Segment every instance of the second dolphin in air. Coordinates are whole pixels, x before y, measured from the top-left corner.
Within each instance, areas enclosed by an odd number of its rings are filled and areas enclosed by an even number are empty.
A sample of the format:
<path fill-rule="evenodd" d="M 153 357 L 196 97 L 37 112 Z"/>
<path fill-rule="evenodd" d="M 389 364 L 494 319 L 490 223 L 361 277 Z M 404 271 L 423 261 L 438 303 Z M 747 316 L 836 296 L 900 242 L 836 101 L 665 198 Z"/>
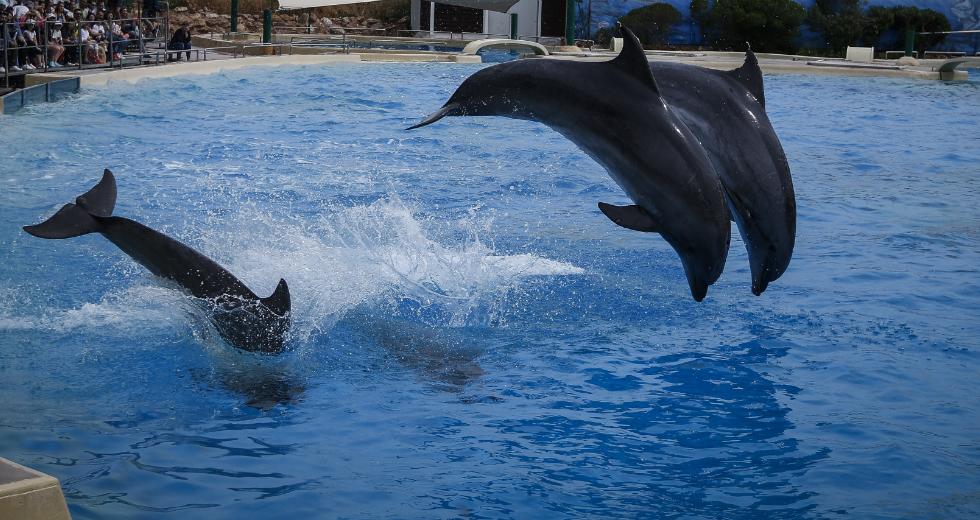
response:
<path fill-rule="evenodd" d="M 659 233 L 675 250 L 682 262 L 692 296 L 700 302 L 724 269 L 730 238 L 730 221 L 722 186 L 709 156 L 696 137 L 665 101 L 638 40 L 626 30 L 624 49 L 618 57 L 608 62 L 592 63 L 552 60 L 519 60 L 486 68 L 467 78 L 442 108 L 413 128 L 428 125 L 446 116 L 501 116 L 542 122 L 568 138 L 604 167 L 636 204 L 623 207 L 600 203 L 600 210 L 616 223 L 633 230 Z"/>
<path fill-rule="evenodd" d="M 751 269 L 752 293 L 759 295 L 787 269 L 794 248 L 796 225 L 796 206 L 794 190 L 787 159 L 766 114 L 762 74 L 755 55 L 748 49 L 743 66 L 733 70 L 719 71 L 680 63 L 654 62 L 650 64 L 665 100 L 698 138 L 711 157 L 723 185 L 732 215 L 738 226 L 747 250 Z"/>

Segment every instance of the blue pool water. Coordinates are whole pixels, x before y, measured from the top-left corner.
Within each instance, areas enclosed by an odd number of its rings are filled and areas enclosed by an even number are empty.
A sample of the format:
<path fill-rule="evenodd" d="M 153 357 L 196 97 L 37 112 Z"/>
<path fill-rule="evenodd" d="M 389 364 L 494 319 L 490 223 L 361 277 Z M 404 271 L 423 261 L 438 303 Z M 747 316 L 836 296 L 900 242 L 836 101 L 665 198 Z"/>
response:
<path fill-rule="evenodd" d="M 476 66 L 368 64 L 257 70 L 111 86 L 3 118 L 0 210 L 0 454 L 59 477 L 74 518 L 327 518 L 976 518 L 980 508 L 980 209 L 980 84 L 786 75 L 766 76 L 768 110 L 793 169 L 799 208 L 797 250 L 788 272 L 761 297 L 751 296 L 747 257 L 736 235 L 725 272 L 701 305 L 692 301 L 677 257 L 661 238 L 618 228 L 599 213 L 595 202 L 626 203 L 622 193 L 595 162 L 545 126 L 500 118 L 451 118 L 412 133 L 401 130 L 438 106 Z M 290 352 L 275 359 L 239 353 L 224 345 L 185 297 L 150 276 L 98 235 L 51 242 L 27 236 L 19 226 L 37 222 L 93 185 L 104 167 L 113 168 L 119 183 L 118 215 L 132 217 L 184 240 L 221 262 L 264 297 L 282 275 L 292 287 L 295 326 Z"/>

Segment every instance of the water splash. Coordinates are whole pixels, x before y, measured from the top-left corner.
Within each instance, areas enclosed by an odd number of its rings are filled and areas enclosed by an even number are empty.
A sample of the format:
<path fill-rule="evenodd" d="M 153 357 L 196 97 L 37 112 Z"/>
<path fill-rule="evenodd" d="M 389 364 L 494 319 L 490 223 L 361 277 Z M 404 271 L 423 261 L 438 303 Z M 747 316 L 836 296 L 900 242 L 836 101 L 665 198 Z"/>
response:
<path fill-rule="evenodd" d="M 413 308 L 415 317 L 440 315 L 441 325 L 459 326 L 486 321 L 484 316 L 530 277 L 582 274 L 583 270 L 571 264 L 527 254 L 500 254 L 493 247 L 491 221 L 472 214 L 456 222 L 424 218 L 395 196 L 362 206 L 331 208 L 315 217 L 277 216 L 258 209 L 254 203 L 241 206 L 234 215 L 210 215 L 187 231 L 167 230 L 225 266 L 261 296 L 269 295 L 280 278 L 288 280 L 293 302 L 292 340 L 305 343 L 313 336 L 327 332 L 350 311 L 357 308 Z M 213 338 L 192 299 L 168 283 L 145 274 L 121 279 L 131 284 L 111 290 L 100 301 L 69 309 L 51 308 L 39 303 L 0 305 L 0 330 L 41 329 L 63 333 L 84 328 L 123 335 L 134 332 L 186 333 L 189 326 L 199 340 L 209 345 Z M 42 309 L 29 316 L 16 309 Z"/>

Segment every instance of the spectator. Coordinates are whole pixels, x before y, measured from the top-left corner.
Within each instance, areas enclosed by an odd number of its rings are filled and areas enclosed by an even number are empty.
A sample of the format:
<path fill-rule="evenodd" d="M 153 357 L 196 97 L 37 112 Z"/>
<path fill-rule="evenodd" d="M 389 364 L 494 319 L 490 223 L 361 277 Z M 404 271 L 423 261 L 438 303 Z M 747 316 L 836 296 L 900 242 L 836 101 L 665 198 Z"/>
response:
<path fill-rule="evenodd" d="M 188 61 L 190 61 L 191 52 L 188 50 L 192 48 L 191 37 L 188 27 L 185 25 L 181 25 L 174 33 L 170 41 L 167 46 L 168 50 L 187 50 L 186 55 Z M 168 61 L 180 61 L 180 51 L 176 53 L 176 58 L 170 57 L 168 52 Z"/>
<path fill-rule="evenodd" d="M 88 29 L 89 43 L 86 47 L 86 61 L 89 63 L 102 64 L 106 62 L 105 29 L 101 22 L 97 21 L 93 10 L 88 16 Z"/>
<path fill-rule="evenodd" d="M 128 43 L 126 35 L 122 32 L 121 27 L 112 17 L 111 14 L 106 13 L 106 20 L 108 28 L 106 36 L 111 48 L 112 56 L 112 60 L 122 60 L 122 53 Z"/>
<path fill-rule="evenodd" d="M 63 24 L 56 21 L 53 17 L 46 23 L 47 43 L 47 63 L 49 67 L 56 68 L 61 66 L 59 62 L 65 52 L 63 44 L 62 29 Z"/>
<path fill-rule="evenodd" d="M 23 65 L 23 70 L 32 70 L 43 67 L 41 60 L 42 52 L 38 44 L 36 29 L 36 24 L 33 19 L 29 19 L 25 23 L 18 36 L 18 47 L 20 50 L 20 60 Z"/>
<path fill-rule="evenodd" d="M 7 49 L 4 55 L 2 64 L 0 64 L 0 74 L 5 74 L 8 70 L 11 72 L 19 72 L 22 70 L 19 66 L 18 53 L 19 55 L 17 36 L 18 31 L 16 23 L 12 23 L 13 17 L 13 11 L 9 6 L 0 10 L 0 30 L 2 30 L 2 34 L 0 34 L 0 43 Z"/>
<path fill-rule="evenodd" d="M 130 42 L 137 41 L 138 43 L 140 53 L 144 52 L 143 42 L 137 20 L 129 17 L 130 16 L 128 12 L 124 7 L 120 11 L 120 15 L 121 31 Z"/>
<path fill-rule="evenodd" d="M 71 22 L 66 22 L 62 30 L 62 44 L 65 50 L 64 58 L 66 66 L 75 66 L 81 61 L 79 45 L 79 33 L 77 25 Z"/>
<path fill-rule="evenodd" d="M 13 6 L 12 9 L 13 16 L 12 21 L 22 22 L 27 15 L 30 10 L 26 5 L 24 5 L 20 2 L 19 2 Z"/>

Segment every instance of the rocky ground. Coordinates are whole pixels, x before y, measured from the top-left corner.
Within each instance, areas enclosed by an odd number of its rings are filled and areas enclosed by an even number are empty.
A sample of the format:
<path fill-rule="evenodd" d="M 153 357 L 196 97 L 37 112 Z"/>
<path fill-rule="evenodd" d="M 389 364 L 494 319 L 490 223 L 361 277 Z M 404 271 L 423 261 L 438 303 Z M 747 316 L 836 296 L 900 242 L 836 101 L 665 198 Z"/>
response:
<path fill-rule="evenodd" d="M 313 32 L 317 34 L 342 34 L 344 28 L 365 28 L 376 29 L 377 33 L 371 30 L 370 34 L 396 35 L 397 31 L 410 28 L 408 16 L 395 20 L 381 20 L 376 18 L 346 17 L 333 18 L 323 17 L 311 20 Z M 183 25 L 188 26 L 192 35 L 225 32 L 230 31 L 230 15 L 207 11 L 192 12 L 187 7 L 176 7 L 170 11 L 171 31 Z M 273 14 L 273 25 L 276 33 L 304 33 L 307 25 L 307 13 L 296 13 L 282 12 Z M 260 33 L 262 29 L 262 14 L 239 14 L 238 31 Z"/>

